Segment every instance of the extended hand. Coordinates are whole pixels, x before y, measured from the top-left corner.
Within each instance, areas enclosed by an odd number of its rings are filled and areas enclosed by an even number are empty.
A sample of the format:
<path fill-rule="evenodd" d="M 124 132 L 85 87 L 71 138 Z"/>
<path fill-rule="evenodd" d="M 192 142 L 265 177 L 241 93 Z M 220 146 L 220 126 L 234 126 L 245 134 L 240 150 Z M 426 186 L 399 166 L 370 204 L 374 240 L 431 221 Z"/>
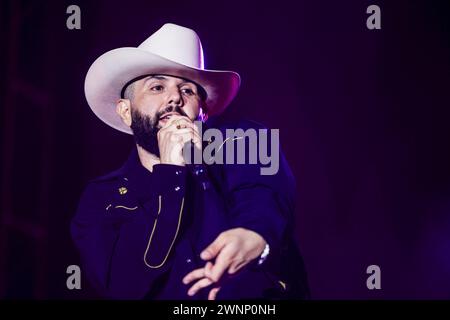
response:
<path fill-rule="evenodd" d="M 201 289 L 214 283 L 218 284 L 227 268 L 229 274 L 234 274 L 250 262 L 261 255 L 267 242 L 258 233 L 244 228 L 234 228 L 221 233 L 200 255 L 203 260 L 211 260 L 215 258 L 214 264 L 210 261 L 206 263 L 205 267 L 194 270 L 183 278 L 183 283 L 188 284 L 195 280 L 198 281 L 188 290 L 188 295 L 195 295 Z M 221 286 L 216 286 L 210 292 L 208 296 L 208 300 L 214 300 Z"/>

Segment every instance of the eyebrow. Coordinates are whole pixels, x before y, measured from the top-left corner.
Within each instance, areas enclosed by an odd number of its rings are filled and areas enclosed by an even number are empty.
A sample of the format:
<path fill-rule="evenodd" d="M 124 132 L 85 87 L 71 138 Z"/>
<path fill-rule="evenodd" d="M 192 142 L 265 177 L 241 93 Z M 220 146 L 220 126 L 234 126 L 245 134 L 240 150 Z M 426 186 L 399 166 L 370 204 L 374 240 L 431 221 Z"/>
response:
<path fill-rule="evenodd" d="M 152 79 L 163 80 L 167 80 L 167 78 L 163 76 L 153 75 L 149 76 L 146 80 L 147 81 Z"/>
<path fill-rule="evenodd" d="M 146 85 L 148 81 L 149 81 L 153 79 L 164 81 L 168 80 L 166 76 L 162 75 L 145 75 L 135 78 L 134 78 L 124 85 L 121 91 L 120 96 L 122 98 L 124 98 L 124 95 L 126 90 L 128 86 L 135 82 L 139 80 L 145 79 L 144 83 L 142 84 Z M 199 86 L 195 83 L 187 79 L 186 79 L 179 77 L 182 81 L 179 85 L 186 84 L 193 84 L 197 89 L 199 91 Z"/>
<path fill-rule="evenodd" d="M 164 76 L 158 75 L 151 75 L 150 77 L 149 75 L 145 81 L 145 83 L 153 79 L 165 81 L 169 80 Z M 182 80 L 183 81 L 179 83 L 179 85 L 186 84 L 193 84 L 195 86 L 196 84 L 191 81 L 188 80 L 183 78 L 177 78 Z"/>

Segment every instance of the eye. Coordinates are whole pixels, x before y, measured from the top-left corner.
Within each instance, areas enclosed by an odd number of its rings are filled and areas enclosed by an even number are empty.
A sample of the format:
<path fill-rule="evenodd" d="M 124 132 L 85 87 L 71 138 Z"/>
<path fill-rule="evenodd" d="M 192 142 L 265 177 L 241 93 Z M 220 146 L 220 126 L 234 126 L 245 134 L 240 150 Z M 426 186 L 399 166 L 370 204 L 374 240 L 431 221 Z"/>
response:
<path fill-rule="evenodd" d="M 184 88 L 180 90 L 185 94 L 190 95 L 194 95 L 196 94 L 192 89 L 188 88 Z"/>
<path fill-rule="evenodd" d="M 161 91 L 163 90 L 163 86 L 161 85 L 155 85 L 151 87 L 150 90 L 153 91 Z"/>

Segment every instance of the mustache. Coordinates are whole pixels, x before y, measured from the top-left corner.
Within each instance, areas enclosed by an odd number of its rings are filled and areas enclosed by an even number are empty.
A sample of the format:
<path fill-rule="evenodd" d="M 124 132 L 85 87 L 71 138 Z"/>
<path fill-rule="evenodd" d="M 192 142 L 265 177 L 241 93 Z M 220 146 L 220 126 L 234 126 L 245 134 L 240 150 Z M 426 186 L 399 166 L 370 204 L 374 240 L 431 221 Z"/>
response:
<path fill-rule="evenodd" d="M 174 112 L 178 113 L 183 116 L 187 116 L 187 114 L 183 111 L 181 107 L 177 106 L 168 106 L 161 111 L 156 114 L 156 118 L 158 122 L 159 121 L 163 115 L 168 113 L 170 112 Z"/>

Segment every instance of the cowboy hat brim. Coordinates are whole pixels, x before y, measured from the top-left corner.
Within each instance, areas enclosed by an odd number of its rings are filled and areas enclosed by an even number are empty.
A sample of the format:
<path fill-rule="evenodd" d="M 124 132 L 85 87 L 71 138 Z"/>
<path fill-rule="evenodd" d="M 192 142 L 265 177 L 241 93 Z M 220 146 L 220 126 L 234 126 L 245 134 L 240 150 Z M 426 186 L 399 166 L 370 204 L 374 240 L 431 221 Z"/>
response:
<path fill-rule="evenodd" d="M 181 77 L 193 81 L 202 87 L 207 93 L 206 103 L 208 115 L 218 115 L 226 108 L 236 95 L 240 85 L 240 78 L 238 74 L 231 71 L 209 70 L 193 68 L 173 61 L 142 49 L 130 47 L 125 47 L 108 51 L 98 58 L 90 67 L 86 76 L 84 89 L 87 102 L 95 114 L 103 121 L 110 126 L 125 133 L 132 134 L 131 130 L 122 120 L 116 112 L 116 105 L 123 87 L 131 80 L 146 74 L 162 74 Z"/>

